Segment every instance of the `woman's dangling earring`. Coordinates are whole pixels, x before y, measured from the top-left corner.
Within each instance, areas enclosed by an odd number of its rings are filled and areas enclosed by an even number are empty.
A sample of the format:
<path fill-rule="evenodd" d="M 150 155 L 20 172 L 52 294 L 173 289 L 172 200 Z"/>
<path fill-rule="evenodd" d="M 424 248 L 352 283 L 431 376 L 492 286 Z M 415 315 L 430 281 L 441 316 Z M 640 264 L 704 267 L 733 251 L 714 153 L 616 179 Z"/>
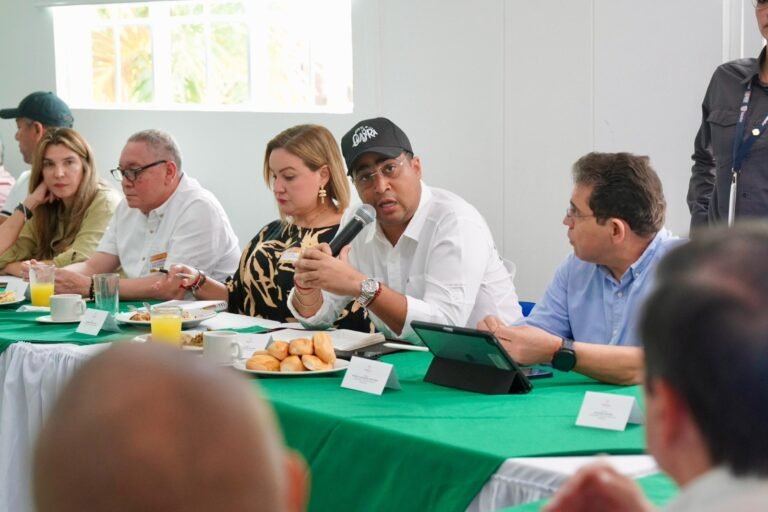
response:
<path fill-rule="evenodd" d="M 326 196 L 327 198 L 327 193 L 324 187 L 322 187 L 319 189 L 318 196 L 320 198 L 320 202 L 324 204 L 325 200 Z"/>

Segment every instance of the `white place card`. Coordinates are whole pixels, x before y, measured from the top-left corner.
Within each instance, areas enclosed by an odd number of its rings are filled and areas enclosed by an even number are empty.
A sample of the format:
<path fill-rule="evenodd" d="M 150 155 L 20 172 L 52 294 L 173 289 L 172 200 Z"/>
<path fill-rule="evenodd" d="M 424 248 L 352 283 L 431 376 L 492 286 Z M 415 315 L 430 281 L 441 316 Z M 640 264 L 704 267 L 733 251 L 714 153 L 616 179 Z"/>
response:
<path fill-rule="evenodd" d="M 78 333 L 94 336 L 98 335 L 109 315 L 107 311 L 92 309 L 87 309 L 80 322 L 76 330 L 77 334 Z"/>
<path fill-rule="evenodd" d="M 341 387 L 355 390 L 378 395 L 382 394 L 385 388 L 396 389 L 400 389 L 399 381 L 397 377 L 395 367 L 391 364 L 353 356 L 350 361 L 350 364 L 342 381 Z"/>
<path fill-rule="evenodd" d="M 581 426 L 621 431 L 625 430 L 627 423 L 644 424 L 644 416 L 635 398 L 631 396 L 586 391 L 575 425 Z"/>
<path fill-rule="evenodd" d="M 101 330 L 112 332 L 122 332 L 114 316 L 105 311 L 93 309 L 87 309 L 75 331 L 82 334 L 97 336 Z"/>
<path fill-rule="evenodd" d="M 272 335 L 268 333 L 240 333 L 239 337 L 239 341 L 243 355 L 243 357 L 249 357 L 256 351 L 266 350 L 266 348 L 272 340 Z"/>

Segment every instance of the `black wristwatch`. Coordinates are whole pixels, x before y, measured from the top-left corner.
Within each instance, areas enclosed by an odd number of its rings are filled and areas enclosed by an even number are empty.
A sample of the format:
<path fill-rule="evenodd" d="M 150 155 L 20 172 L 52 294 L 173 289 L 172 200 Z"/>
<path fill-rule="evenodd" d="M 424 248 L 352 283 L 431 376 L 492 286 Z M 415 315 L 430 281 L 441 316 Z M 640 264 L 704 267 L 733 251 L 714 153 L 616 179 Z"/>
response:
<path fill-rule="evenodd" d="M 27 221 L 31 219 L 33 215 L 33 211 L 25 206 L 21 201 L 15 208 L 15 210 L 19 211 L 23 214 Z"/>
<path fill-rule="evenodd" d="M 574 341 L 566 338 L 561 338 L 561 347 L 554 355 L 551 363 L 554 368 L 560 371 L 567 372 L 572 370 L 576 365 L 577 360 L 574 348 Z"/>

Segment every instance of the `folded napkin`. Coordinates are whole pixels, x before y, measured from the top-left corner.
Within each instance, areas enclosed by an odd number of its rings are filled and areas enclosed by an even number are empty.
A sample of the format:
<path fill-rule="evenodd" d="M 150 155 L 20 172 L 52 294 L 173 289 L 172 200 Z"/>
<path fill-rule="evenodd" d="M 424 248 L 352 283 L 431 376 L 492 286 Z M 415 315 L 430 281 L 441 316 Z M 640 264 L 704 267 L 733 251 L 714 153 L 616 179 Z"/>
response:
<path fill-rule="evenodd" d="M 37 306 L 27 305 L 23 305 L 16 310 L 16 312 L 50 312 L 50 307 Z"/>

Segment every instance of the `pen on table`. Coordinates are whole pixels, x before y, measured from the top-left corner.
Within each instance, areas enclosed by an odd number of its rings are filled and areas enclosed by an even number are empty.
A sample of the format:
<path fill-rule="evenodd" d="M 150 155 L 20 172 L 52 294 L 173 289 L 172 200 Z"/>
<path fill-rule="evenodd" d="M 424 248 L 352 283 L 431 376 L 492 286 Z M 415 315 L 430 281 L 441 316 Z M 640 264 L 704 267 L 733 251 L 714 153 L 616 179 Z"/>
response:
<path fill-rule="evenodd" d="M 191 274 L 185 273 L 177 273 L 173 276 L 178 277 L 191 279 L 196 277 L 197 276 Z M 168 274 L 169 272 L 168 270 L 164 268 L 159 268 L 161 269 L 153 269 L 149 272 L 154 273 L 159 273 Z"/>
<path fill-rule="evenodd" d="M 404 344 L 390 342 L 386 342 L 381 345 L 388 348 L 404 350 L 417 351 L 424 352 L 428 352 L 429 350 L 427 347 L 414 345 Z"/>

